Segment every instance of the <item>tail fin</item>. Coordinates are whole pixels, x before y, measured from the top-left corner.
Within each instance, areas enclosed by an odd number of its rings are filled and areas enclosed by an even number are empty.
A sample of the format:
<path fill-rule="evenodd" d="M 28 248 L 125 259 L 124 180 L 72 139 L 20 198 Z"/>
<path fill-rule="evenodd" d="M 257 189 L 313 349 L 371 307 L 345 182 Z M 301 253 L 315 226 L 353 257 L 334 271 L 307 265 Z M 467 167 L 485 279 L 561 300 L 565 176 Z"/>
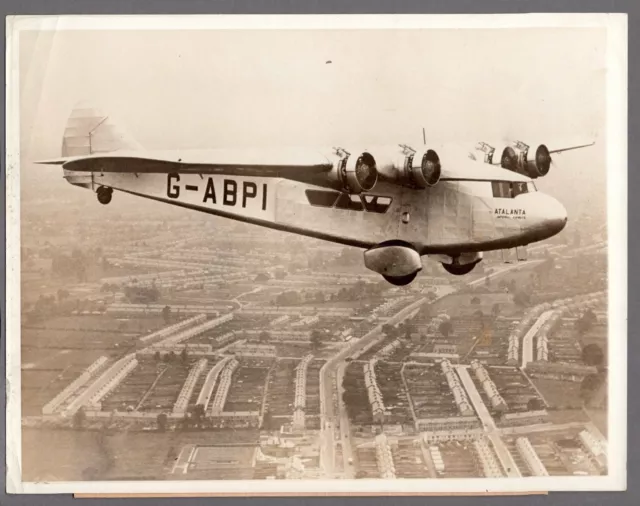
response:
<path fill-rule="evenodd" d="M 84 103 L 80 103 L 74 107 L 67 122 L 62 141 L 62 157 L 68 157 L 81 156 L 123 150 L 131 150 L 140 149 L 140 145 L 121 127 L 117 126 L 112 117 L 104 113 L 97 108 Z"/>

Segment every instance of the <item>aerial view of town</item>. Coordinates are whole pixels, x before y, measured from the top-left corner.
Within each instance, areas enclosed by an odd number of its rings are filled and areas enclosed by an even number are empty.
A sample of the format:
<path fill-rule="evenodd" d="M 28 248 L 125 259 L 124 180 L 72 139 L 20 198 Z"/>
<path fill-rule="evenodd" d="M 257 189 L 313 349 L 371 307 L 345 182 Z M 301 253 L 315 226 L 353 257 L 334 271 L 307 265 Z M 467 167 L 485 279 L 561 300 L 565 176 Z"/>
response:
<path fill-rule="evenodd" d="M 25 205 L 30 195 L 23 196 L 21 252 L 22 473 L 24 481 L 155 480 L 371 479 L 560 476 L 589 476 L 607 474 L 607 233 L 600 214 L 579 213 L 559 236 L 530 247 L 526 261 L 508 261 L 500 251 L 491 253 L 467 276 L 451 276 L 436 262 L 424 261 L 424 269 L 410 286 L 395 287 L 364 267 L 360 250 L 148 202 L 104 208 L 82 192 L 83 202 L 39 195 L 38 205 Z"/>

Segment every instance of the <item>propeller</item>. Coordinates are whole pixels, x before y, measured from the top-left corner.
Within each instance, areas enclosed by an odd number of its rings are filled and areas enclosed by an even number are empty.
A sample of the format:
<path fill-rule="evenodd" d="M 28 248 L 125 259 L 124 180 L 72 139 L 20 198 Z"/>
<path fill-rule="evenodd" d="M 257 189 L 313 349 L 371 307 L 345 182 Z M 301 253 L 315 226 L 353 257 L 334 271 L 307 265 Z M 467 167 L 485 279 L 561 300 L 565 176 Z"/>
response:
<path fill-rule="evenodd" d="M 362 188 L 366 191 L 371 190 L 376 184 L 378 175 L 377 168 L 373 157 L 363 155 L 357 160 L 355 169 L 356 177 Z"/>
<path fill-rule="evenodd" d="M 543 176 L 547 174 L 553 161 L 549 151 L 546 145 L 542 144 L 536 149 L 535 158 L 535 164 L 540 174 Z"/>
<path fill-rule="evenodd" d="M 421 170 L 428 186 L 433 186 L 439 181 L 441 173 L 441 165 L 438 154 L 433 150 L 428 150 L 424 157 L 423 157 Z"/>
<path fill-rule="evenodd" d="M 501 167 L 510 171 L 517 172 L 518 166 L 518 156 L 515 151 L 512 147 L 506 147 L 503 151 L 501 157 Z"/>

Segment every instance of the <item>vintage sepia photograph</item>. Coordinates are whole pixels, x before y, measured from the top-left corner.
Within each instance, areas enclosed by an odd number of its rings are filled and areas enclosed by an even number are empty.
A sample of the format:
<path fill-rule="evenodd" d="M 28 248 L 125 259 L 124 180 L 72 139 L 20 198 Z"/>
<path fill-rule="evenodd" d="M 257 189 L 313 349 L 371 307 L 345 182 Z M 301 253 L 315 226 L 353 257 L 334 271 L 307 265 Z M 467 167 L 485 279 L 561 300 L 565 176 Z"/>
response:
<path fill-rule="evenodd" d="M 20 17 L 8 18 L 7 147 L 7 459 L 9 492 L 176 493 L 391 493 L 619 490 L 626 488 L 626 16 L 604 14 L 474 16 L 104 16 Z"/>

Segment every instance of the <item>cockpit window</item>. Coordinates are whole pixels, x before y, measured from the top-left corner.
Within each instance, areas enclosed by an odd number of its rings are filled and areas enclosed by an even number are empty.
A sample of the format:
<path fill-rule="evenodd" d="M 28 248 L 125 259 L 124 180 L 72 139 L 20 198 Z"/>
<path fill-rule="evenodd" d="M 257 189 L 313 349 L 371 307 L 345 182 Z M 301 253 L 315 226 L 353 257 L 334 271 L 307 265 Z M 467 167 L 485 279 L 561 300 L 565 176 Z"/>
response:
<path fill-rule="evenodd" d="M 515 197 L 523 193 L 527 193 L 528 191 L 527 183 L 525 182 L 513 182 L 512 185 L 513 196 Z"/>
<path fill-rule="evenodd" d="M 526 193 L 535 192 L 537 190 L 533 182 L 519 182 L 497 181 L 492 181 L 492 190 L 494 198 L 513 198 L 521 194 Z"/>
<path fill-rule="evenodd" d="M 493 181 L 492 184 L 493 196 L 497 198 L 512 198 L 511 187 L 511 183 L 503 181 Z"/>

